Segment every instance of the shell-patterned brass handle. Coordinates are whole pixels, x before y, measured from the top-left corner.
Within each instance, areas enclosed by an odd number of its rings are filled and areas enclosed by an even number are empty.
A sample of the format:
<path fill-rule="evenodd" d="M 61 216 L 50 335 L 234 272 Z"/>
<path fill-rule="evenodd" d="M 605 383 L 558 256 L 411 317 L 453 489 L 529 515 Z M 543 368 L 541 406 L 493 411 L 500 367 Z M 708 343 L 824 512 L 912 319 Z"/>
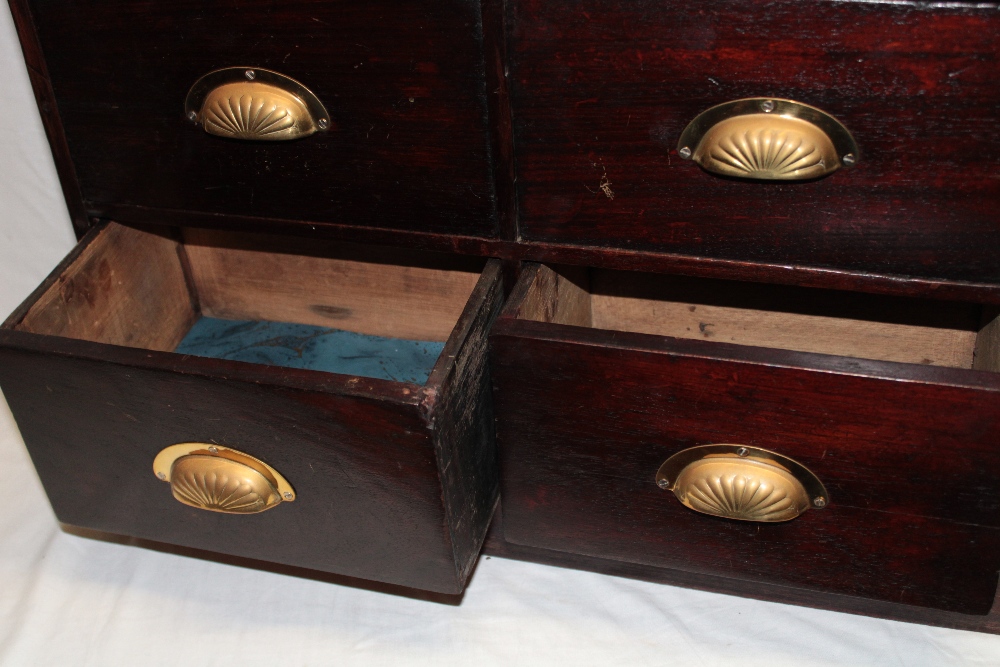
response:
<path fill-rule="evenodd" d="M 670 457 L 659 469 L 655 480 L 661 489 L 673 491 L 682 504 L 698 512 L 731 519 L 759 522 L 781 522 L 794 519 L 810 508 L 820 509 L 829 505 L 830 498 L 823 484 L 813 473 L 792 459 L 768 450 L 732 444 L 712 444 L 686 449 Z"/>
<path fill-rule="evenodd" d="M 277 141 L 297 139 L 329 129 L 330 117 L 324 106 L 310 90 L 294 79 L 267 69 L 247 67 L 230 67 L 211 72 L 200 78 L 189 91 L 185 103 L 185 114 L 189 121 L 201 125 L 207 133 L 228 138 L 261 141 Z"/>
<path fill-rule="evenodd" d="M 157 478 L 170 484 L 174 498 L 180 502 L 200 509 L 231 514 L 251 514 L 265 511 L 282 503 L 296 500 L 294 490 L 284 477 L 269 465 L 247 454 L 230 448 L 208 443 L 180 443 L 163 449 L 154 459 L 153 470 Z"/>
<path fill-rule="evenodd" d="M 678 145 L 678 152 L 682 158 L 692 160 L 711 173 L 732 177 L 763 180 L 805 180 L 825 176 L 844 166 L 854 166 L 859 160 L 858 147 L 849 131 L 836 119 L 820 109 L 791 100 L 771 98 L 748 98 L 724 103 L 702 112 L 682 132 Z"/>

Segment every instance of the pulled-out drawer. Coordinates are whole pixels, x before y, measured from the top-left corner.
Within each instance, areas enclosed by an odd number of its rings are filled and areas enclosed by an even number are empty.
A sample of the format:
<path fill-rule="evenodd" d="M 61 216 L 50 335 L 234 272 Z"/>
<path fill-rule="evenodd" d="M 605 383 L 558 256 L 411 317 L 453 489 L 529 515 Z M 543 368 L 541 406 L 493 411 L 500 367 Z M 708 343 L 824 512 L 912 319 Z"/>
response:
<path fill-rule="evenodd" d="M 438 592 L 460 593 L 478 553 L 498 495 L 485 335 L 503 299 L 497 262 L 399 250 L 200 230 L 148 230 L 110 224 L 93 232 L 0 330 L 0 383 L 59 521 L 71 525 Z"/>
<path fill-rule="evenodd" d="M 490 337 L 501 468 L 505 539 L 512 543 L 596 557 L 971 613 L 985 614 L 993 604 L 1000 558 L 1000 327 L 996 312 L 971 304 L 894 298 L 598 270 L 562 269 L 534 264 L 525 269 Z M 790 475 L 804 486 L 803 503 L 781 517 L 752 512 L 754 490 L 779 488 Z"/>

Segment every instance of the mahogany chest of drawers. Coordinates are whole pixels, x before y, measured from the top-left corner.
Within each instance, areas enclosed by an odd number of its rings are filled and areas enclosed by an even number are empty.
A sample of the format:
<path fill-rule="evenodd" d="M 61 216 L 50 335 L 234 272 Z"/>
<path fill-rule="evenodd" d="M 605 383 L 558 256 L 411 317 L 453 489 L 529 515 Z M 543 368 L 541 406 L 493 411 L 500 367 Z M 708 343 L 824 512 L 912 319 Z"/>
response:
<path fill-rule="evenodd" d="M 194 3 L 9 0 L 80 244 L 0 329 L 0 382 L 59 521 L 70 525 L 443 594 L 460 594 L 480 552 L 486 552 L 764 598 L 985 631 L 1000 629 L 992 615 L 1000 566 L 1000 157 L 1000 8 L 993 3 L 884 3 L 814 0 L 714 0 L 699 4 L 629 0 L 466 0 L 386 2 Z"/>

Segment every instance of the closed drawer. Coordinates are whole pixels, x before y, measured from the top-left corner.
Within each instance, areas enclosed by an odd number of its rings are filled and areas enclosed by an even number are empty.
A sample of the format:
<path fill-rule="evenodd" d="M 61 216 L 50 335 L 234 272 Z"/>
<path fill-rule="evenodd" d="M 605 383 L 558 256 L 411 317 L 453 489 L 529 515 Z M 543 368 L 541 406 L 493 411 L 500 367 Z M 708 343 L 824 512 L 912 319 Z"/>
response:
<path fill-rule="evenodd" d="M 994 213 L 1000 194 L 1000 138 L 991 129 L 1000 121 L 1000 67 L 996 46 L 1000 33 L 1000 16 L 992 6 L 963 3 L 926 3 L 710 0 L 692 10 L 689 3 L 591 0 L 585 2 L 517 0 L 512 8 L 511 83 L 522 239 L 531 241 L 614 248 L 768 264 L 793 265 L 977 282 L 1000 282 L 992 250 L 1000 245 L 1000 226 Z M 820 179 L 801 182 L 753 181 L 711 175 L 677 154 L 683 129 L 704 110 L 729 101 L 756 97 L 786 98 L 817 107 L 837 118 L 853 135 L 860 150 L 856 165 Z"/>
<path fill-rule="evenodd" d="M 479 3 L 465 0 L 390 2 L 241 2 L 238 7 L 199 2 L 120 2 L 112 4 L 86 0 L 28 1 L 44 55 L 75 170 L 90 215 L 128 221 L 163 222 L 152 209 L 255 218 L 276 218 L 293 223 L 348 225 L 407 231 L 489 237 L 495 232 Z M 311 90 L 329 113 L 329 127 L 307 138 L 291 141 L 242 141 L 209 136 L 185 117 L 185 97 L 202 75 L 227 67 L 270 69 L 292 78 Z M 227 225 L 227 218 L 213 217 L 214 226 Z"/>
<path fill-rule="evenodd" d="M 583 555 L 969 613 L 986 614 L 993 602 L 1000 562 L 1000 375 L 1000 322 L 977 306 L 592 270 L 565 270 L 536 265 L 524 272 L 490 338 L 501 464 L 505 538 L 512 543 Z M 809 509 L 790 521 L 767 523 L 722 518 L 694 511 L 656 483 L 660 466 L 679 451 L 717 443 L 777 452 L 810 470 L 826 488 L 825 507 Z"/>
<path fill-rule="evenodd" d="M 59 521 L 71 525 L 444 593 L 460 593 L 478 552 L 497 497 L 497 480 L 486 355 L 486 330 L 499 308 L 501 293 L 497 263 L 345 244 L 321 244 L 261 236 L 180 229 L 178 236 L 112 224 L 94 231 L 0 331 L 0 383 Z M 245 486 L 229 487 L 223 478 L 242 479 L 229 463 L 245 464 L 265 476 L 253 459 L 270 466 L 277 498 L 251 480 L 251 491 L 274 505 L 255 513 L 241 513 L 253 500 Z M 168 447 L 195 444 L 179 455 Z"/>

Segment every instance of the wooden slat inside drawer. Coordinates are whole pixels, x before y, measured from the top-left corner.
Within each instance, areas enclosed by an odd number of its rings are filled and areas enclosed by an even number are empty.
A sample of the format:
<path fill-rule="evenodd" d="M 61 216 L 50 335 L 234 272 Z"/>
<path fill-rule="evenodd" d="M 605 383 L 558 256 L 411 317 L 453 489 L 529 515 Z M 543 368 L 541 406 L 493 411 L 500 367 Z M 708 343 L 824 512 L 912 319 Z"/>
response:
<path fill-rule="evenodd" d="M 812 289 L 572 267 L 541 267 L 533 290 L 529 291 L 518 312 L 526 319 L 604 329 L 868 359 L 968 369 L 999 370 L 996 313 L 975 304 L 903 298 Z"/>
<path fill-rule="evenodd" d="M 483 261 L 477 258 L 459 257 L 389 248 L 364 247 L 342 243 L 190 229 L 185 231 L 186 248 L 201 309 L 205 315 L 227 319 L 291 322 L 331 327 L 365 334 L 416 340 L 446 341 L 481 274 Z"/>

